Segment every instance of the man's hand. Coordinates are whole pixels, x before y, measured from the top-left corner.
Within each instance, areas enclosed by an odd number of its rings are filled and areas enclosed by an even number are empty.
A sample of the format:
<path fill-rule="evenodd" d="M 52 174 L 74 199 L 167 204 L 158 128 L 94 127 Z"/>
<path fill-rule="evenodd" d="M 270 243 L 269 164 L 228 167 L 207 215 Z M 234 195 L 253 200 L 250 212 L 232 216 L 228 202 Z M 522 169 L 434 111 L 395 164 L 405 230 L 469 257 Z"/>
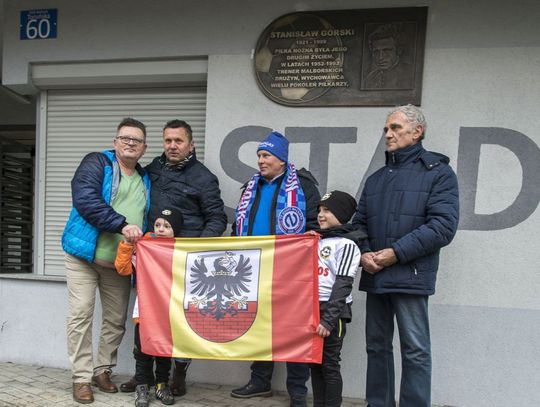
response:
<path fill-rule="evenodd" d="M 391 248 L 386 248 L 375 253 L 375 257 L 374 255 L 373 260 L 374 263 L 382 268 L 388 267 L 396 263 L 397 263 L 397 258 L 393 249 Z"/>
<path fill-rule="evenodd" d="M 370 274 L 375 274 L 380 271 L 383 267 L 376 264 L 373 260 L 376 254 L 377 253 L 371 252 L 366 252 L 368 253 L 363 253 L 361 256 L 361 262 L 360 262 L 363 269 L 365 271 Z"/>
<path fill-rule="evenodd" d="M 321 324 L 319 324 L 316 330 L 317 335 L 318 335 L 324 338 L 324 337 L 328 337 L 330 335 L 330 331 Z"/>
<path fill-rule="evenodd" d="M 142 236 L 143 235 L 142 231 L 138 226 L 133 224 L 131 224 L 124 226 L 122 230 L 122 234 L 127 242 L 133 244 L 137 242 Z"/>

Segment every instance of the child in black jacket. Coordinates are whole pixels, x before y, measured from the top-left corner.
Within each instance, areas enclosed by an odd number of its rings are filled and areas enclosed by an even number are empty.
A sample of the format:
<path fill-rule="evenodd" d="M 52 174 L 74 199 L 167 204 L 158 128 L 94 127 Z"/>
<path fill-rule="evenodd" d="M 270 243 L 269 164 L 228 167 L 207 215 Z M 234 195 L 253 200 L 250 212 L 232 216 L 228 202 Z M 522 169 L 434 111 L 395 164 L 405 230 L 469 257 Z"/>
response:
<path fill-rule="evenodd" d="M 341 191 L 334 191 L 322 196 L 318 206 L 318 221 L 320 228 L 315 231 L 321 235 L 318 245 L 318 267 L 319 283 L 320 323 L 317 328 L 316 333 L 324 338 L 323 357 L 322 364 L 310 364 L 314 402 L 314 407 L 335 407 L 341 405 L 343 384 L 340 369 L 340 356 L 347 323 L 351 321 L 352 287 L 355 275 L 360 263 L 361 254 L 355 241 L 365 238 L 365 233 L 358 231 L 354 231 L 352 226 L 346 223 L 356 211 L 356 200 L 350 195 Z"/>

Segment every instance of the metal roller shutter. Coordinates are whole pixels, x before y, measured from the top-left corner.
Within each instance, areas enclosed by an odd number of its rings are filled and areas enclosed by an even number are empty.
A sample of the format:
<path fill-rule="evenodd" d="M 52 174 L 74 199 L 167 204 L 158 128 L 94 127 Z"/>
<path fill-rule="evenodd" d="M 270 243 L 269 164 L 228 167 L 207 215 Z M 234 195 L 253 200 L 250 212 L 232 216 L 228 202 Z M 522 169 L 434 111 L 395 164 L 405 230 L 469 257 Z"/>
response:
<path fill-rule="evenodd" d="M 147 89 L 52 90 L 47 92 L 46 133 L 46 144 L 44 208 L 43 271 L 44 275 L 64 275 L 64 253 L 61 247 L 61 235 L 71 207 L 71 193 L 70 182 L 74 173 L 82 158 L 88 153 L 112 148 L 112 143 L 118 123 L 125 117 L 134 117 L 147 125 L 147 139 L 148 149 L 141 161 L 142 166 L 149 163 L 154 157 L 162 153 L 162 128 L 167 121 L 176 118 L 184 120 L 192 126 L 197 155 L 200 160 L 204 159 L 205 114 L 206 104 L 206 88 L 155 88 Z"/>

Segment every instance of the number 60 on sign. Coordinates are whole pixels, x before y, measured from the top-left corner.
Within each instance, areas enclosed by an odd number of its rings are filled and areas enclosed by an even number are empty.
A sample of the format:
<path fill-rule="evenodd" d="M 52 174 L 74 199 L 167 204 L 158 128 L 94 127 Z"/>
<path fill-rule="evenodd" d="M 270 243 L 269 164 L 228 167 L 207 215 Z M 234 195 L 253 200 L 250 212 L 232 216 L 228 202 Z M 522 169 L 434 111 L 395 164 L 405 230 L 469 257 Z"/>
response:
<path fill-rule="evenodd" d="M 23 40 L 46 39 L 57 37 L 57 9 L 39 9 L 37 10 L 29 10 L 21 11 L 20 20 L 20 39 Z"/>

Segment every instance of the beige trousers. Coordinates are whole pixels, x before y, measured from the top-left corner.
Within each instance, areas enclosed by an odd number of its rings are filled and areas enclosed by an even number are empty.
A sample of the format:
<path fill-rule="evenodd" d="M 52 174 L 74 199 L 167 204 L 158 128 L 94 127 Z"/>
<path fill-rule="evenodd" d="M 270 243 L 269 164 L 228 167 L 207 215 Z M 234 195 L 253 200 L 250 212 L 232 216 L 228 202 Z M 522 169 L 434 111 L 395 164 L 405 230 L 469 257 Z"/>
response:
<path fill-rule="evenodd" d="M 130 291 L 130 276 L 119 276 L 116 270 L 89 263 L 66 253 L 65 260 L 68 294 L 67 339 L 68 343 L 68 355 L 72 366 L 73 382 L 90 382 L 93 375 L 97 375 L 114 367 L 117 361 L 117 351 L 125 332 L 125 327 Z M 92 328 L 96 296 L 96 288 L 99 292 L 102 306 L 102 319 L 97 358 L 94 364 L 92 340 Z"/>

